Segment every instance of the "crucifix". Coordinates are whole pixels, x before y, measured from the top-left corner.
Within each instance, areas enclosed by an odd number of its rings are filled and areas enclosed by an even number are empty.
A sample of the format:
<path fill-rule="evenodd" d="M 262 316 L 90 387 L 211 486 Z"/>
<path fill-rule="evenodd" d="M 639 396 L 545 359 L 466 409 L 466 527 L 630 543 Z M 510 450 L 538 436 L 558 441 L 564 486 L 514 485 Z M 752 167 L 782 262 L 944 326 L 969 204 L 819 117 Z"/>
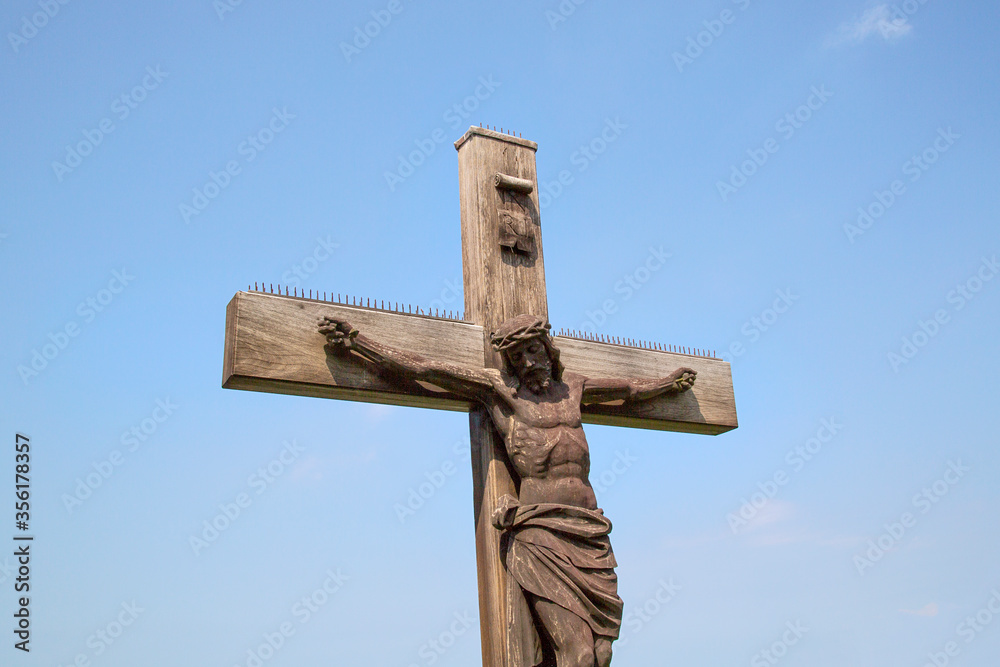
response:
<path fill-rule="evenodd" d="M 511 134 L 474 126 L 454 144 L 458 152 L 465 309 L 464 315 L 416 310 L 381 301 L 259 288 L 237 293 L 227 307 L 223 387 L 469 412 L 483 667 L 607 667 L 622 618 L 609 537 L 611 525 L 599 508 L 588 480 L 589 456 L 582 422 L 716 435 L 738 427 L 730 365 L 703 351 L 581 333 L 553 336 L 549 332 L 535 161 L 537 144 Z"/>

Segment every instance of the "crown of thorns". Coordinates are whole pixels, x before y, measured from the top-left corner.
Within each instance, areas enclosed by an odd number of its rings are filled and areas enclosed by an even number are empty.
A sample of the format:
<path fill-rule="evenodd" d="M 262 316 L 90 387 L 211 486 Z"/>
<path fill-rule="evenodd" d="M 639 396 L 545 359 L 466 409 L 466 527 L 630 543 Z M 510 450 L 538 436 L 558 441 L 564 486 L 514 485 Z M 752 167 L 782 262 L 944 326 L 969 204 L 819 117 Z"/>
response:
<path fill-rule="evenodd" d="M 531 315 L 520 315 L 507 321 L 491 334 L 491 343 L 497 351 L 502 352 L 525 340 L 548 335 L 551 325 L 543 318 Z"/>

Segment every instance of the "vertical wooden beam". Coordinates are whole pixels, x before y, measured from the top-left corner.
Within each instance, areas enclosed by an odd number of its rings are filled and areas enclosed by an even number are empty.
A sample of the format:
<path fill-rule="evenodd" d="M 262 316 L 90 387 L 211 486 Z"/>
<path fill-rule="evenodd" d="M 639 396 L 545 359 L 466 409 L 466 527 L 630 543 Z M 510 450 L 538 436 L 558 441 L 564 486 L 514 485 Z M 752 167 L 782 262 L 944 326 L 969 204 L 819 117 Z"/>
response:
<path fill-rule="evenodd" d="M 497 432 L 487 411 L 479 406 L 470 410 L 476 553 L 483 663 L 484 667 L 507 667 L 508 643 L 512 625 L 507 606 L 508 577 L 502 557 L 501 533 L 492 526 L 490 520 L 492 509 L 504 494 L 517 495 L 512 473 L 508 465 L 502 436 Z"/>
<path fill-rule="evenodd" d="M 501 359 L 490 346 L 489 335 L 505 320 L 526 312 L 547 318 L 547 309 L 535 161 L 536 143 L 489 130 L 473 127 L 455 145 L 458 152 L 465 307 L 468 319 L 484 328 L 484 365 L 500 369 Z M 477 558 L 483 663 L 484 667 L 508 667 L 509 646 L 517 642 L 508 607 L 508 578 L 502 559 L 501 535 L 491 524 L 490 517 L 498 499 L 506 494 L 517 495 L 517 485 L 506 455 L 504 443 L 484 408 L 473 408 L 470 413 Z M 518 236 L 527 240 L 526 248 L 512 248 L 501 244 L 502 237 L 510 235 L 512 220 Z M 531 182 L 531 192 L 526 192 L 524 181 Z"/>
<path fill-rule="evenodd" d="M 487 335 L 501 323 L 524 312 L 547 317 L 547 305 L 535 159 L 536 143 L 481 128 L 472 127 L 456 144 L 459 161 L 463 269 L 466 312 L 473 322 L 483 326 Z M 515 251 L 500 245 L 503 213 L 523 216 L 526 229 L 532 236 L 534 247 L 531 253 Z M 530 181 L 533 187 L 529 194 L 499 188 L 495 185 L 497 174 Z"/>

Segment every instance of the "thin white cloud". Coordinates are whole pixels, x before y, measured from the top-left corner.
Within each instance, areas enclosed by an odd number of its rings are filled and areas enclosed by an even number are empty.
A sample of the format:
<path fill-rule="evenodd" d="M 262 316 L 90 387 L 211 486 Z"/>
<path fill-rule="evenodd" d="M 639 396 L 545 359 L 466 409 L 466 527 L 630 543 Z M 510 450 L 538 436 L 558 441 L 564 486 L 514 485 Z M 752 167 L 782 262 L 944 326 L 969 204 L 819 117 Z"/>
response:
<path fill-rule="evenodd" d="M 899 611 L 905 614 L 927 617 L 933 617 L 937 615 L 939 611 L 938 605 L 935 603 L 930 603 L 917 610 L 900 609 Z"/>
<path fill-rule="evenodd" d="M 828 45 L 836 45 L 848 42 L 859 43 L 864 41 L 873 36 L 880 37 L 887 42 L 894 42 L 908 35 L 912 30 L 912 26 L 905 15 L 898 13 L 894 14 L 886 3 L 867 9 L 859 18 L 841 26 L 837 34 L 828 41 Z"/>
<path fill-rule="evenodd" d="M 356 471 L 377 461 L 378 457 L 377 447 L 373 445 L 368 446 L 341 450 L 336 452 L 319 456 L 312 455 L 304 457 L 295 463 L 289 474 L 292 479 L 304 483 L 323 482 L 330 475 L 335 476 L 345 470 L 352 470 Z"/>
<path fill-rule="evenodd" d="M 320 481 L 323 477 L 323 465 L 320 459 L 314 456 L 309 456 L 298 462 L 291 471 L 291 478 L 300 481 L 308 479 L 315 481 Z"/>
<path fill-rule="evenodd" d="M 696 549 L 727 540 L 732 538 L 732 532 L 726 529 L 722 528 L 718 530 L 687 535 L 682 535 L 664 536 L 659 543 L 664 551 L 674 551 Z"/>
<path fill-rule="evenodd" d="M 794 517 L 797 513 L 796 506 L 789 502 L 780 500 L 769 500 L 760 508 L 755 516 L 749 521 L 749 525 L 746 532 L 753 532 L 769 525 L 786 521 Z"/>
<path fill-rule="evenodd" d="M 387 420 L 394 412 L 394 406 L 382 404 L 370 404 L 366 406 L 365 417 L 369 423 L 381 423 Z"/>

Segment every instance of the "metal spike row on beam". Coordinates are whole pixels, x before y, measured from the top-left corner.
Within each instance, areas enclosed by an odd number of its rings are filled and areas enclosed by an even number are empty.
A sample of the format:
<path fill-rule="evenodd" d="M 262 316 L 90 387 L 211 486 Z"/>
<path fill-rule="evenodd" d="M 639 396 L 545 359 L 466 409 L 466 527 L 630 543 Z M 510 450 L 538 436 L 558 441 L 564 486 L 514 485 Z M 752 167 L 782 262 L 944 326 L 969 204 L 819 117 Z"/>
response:
<path fill-rule="evenodd" d="M 248 286 L 248 291 L 273 294 L 285 297 L 332 303 L 388 312 L 411 314 L 437 319 L 456 321 L 466 321 L 463 313 L 435 309 L 431 312 L 408 304 L 391 301 L 387 303 L 383 300 L 337 294 L 335 300 L 332 292 L 328 295 L 324 291 L 320 299 L 320 293 L 309 290 L 307 297 L 305 289 L 300 295 L 296 286 L 291 293 L 286 285 L 283 293 L 280 285 L 275 293 L 274 285 L 269 283 L 266 289 L 264 283 L 255 283 L 252 287 Z M 718 359 L 714 351 L 683 347 L 646 341 L 639 341 L 600 334 L 594 334 L 572 330 L 560 329 L 555 335 L 563 337 L 600 343 L 714 359 Z"/>
<path fill-rule="evenodd" d="M 501 126 L 499 132 L 510 136 L 521 137 L 521 134 L 512 130 L 505 132 Z M 479 127 L 488 130 L 497 131 L 495 126 L 491 127 L 488 125 L 484 126 L 482 122 L 480 122 Z"/>
<path fill-rule="evenodd" d="M 639 340 L 627 339 L 599 334 L 594 334 L 572 330 L 560 329 L 555 335 L 561 337 L 583 340 L 627 347 L 631 347 L 655 351 L 659 351 L 713 359 L 718 359 L 714 351 L 690 348 Z"/>
<path fill-rule="evenodd" d="M 264 284 L 255 282 L 252 287 L 248 285 L 248 291 L 276 295 L 284 297 L 331 303 L 374 310 L 418 315 L 424 317 L 462 322 L 466 321 L 464 313 L 453 311 L 426 310 L 407 304 L 364 297 L 336 294 L 323 292 L 321 296 L 319 291 L 308 290 L 308 296 L 305 288 L 300 293 L 297 287 L 291 289 L 286 286 L 282 293 L 282 286 L 278 285 L 277 292 L 273 283 Z"/>

